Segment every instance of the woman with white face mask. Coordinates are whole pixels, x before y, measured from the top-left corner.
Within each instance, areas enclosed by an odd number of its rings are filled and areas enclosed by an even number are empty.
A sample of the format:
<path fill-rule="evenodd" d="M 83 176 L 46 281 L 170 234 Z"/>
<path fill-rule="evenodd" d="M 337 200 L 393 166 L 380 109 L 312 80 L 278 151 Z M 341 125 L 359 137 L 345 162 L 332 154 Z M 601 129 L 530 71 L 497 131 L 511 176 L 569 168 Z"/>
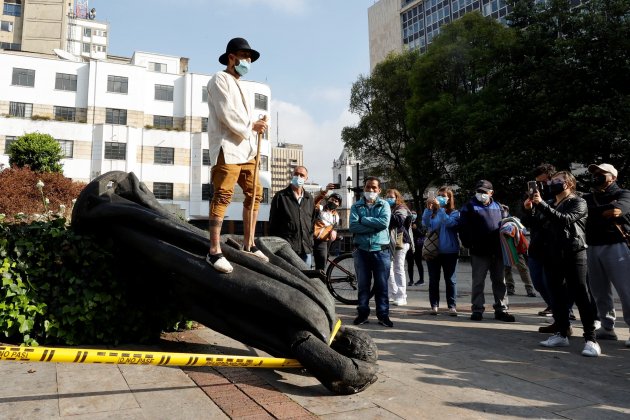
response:
<path fill-rule="evenodd" d="M 393 251 L 389 280 L 389 298 L 393 301 L 394 305 L 401 306 L 407 305 L 407 295 L 406 291 L 407 283 L 405 268 L 405 261 L 407 252 L 411 246 L 412 242 L 410 231 L 412 217 L 411 212 L 405 203 L 401 193 L 395 189 L 387 190 L 385 199 L 391 207 L 391 217 L 389 225 L 390 233 L 390 241 L 392 245 Z"/>
<path fill-rule="evenodd" d="M 538 191 L 524 202 L 525 209 L 532 212 L 531 216 L 538 218 L 544 234 L 543 266 L 550 286 L 553 316 L 558 332 L 539 344 L 545 347 L 569 347 L 568 332 L 570 327 L 568 305 L 569 295 L 573 297 L 578 308 L 584 332 L 585 346 L 582 352 L 583 356 L 598 357 L 602 352 L 595 338 L 595 317 L 586 280 L 587 264 L 585 230 L 588 211 L 586 201 L 575 194 L 576 182 L 572 174 L 566 170 L 553 174 L 549 188 L 555 199 L 544 202 Z"/>
<path fill-rule="evenodd" d="M 453 191 L 449 186 L 443 186 L 437 192 L 436 197 L 427 200 L 427 204 L 422 216 L 422 223 L 430 232 L 438 230 L 439 246 L 439 254 L 435 259 L 427 261 L 429 277 L 429 296 L 432 315 L 438 315 L 440 292 L 439 294 L 440 272 L 443 271 L 446 285 L 446 297 L 449 315 L 457 317 L 456 302 L 456 271 L 460 246 L 457 231 L 457 226 L 459 222 L 460 214 L 456 209 Z"/>

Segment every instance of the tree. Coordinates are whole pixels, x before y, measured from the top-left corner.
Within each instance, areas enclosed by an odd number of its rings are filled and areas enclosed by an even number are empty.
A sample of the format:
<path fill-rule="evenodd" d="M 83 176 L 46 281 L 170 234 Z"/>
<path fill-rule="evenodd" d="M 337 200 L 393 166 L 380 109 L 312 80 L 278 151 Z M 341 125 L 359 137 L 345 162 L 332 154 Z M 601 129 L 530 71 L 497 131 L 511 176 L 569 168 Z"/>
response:
<path fill-rule="evenodd" d="M 59 143 L 51 135 L 34 132 L 26 134 L 17 138 L 10 146 L 9 151 L 9 164 L 21 167 L 28 166 L 32 170 L 36 172 L 51 172 L 62 173 L 63 169 L 60 162 L 63 156 Z"/>
<path fill-rule="evenodd" d="M 428 50 L 415 64 L 410 81 L 413 96 L 408 104 L 409 125 L 413 132 L 415 143 L 410 150 L 430 150 L 440 173 L 435 181 L 459 185 L 467 193 L 479 178 L 491 179 L 503 188 L 513 183 L 514 162 L 513 157 L 516 153 L 511 146 L 509 116 L 500 87 L 506 83 L 504 69 L 509 66 L 510 52 L 515 39 L 512 31 L 492 19 L 483 17 L 478 13 L 470 13 L 449 25 L 445 25 Z M 421 156 L 410 156 L 418 162 Z"/>
<path fill-rule="evenodd" d="M 399 188 L 402 192 L 409 192 L 417 205 L 431 175 L 433 167 L 432 160 L 428 158 L 420 164 L 409 159 L 408 146 L 415 141 L 407 126 L 406 111 L 406 104 L 411 95 L 408 82 L 411 70 L 419 56 L 417 52 L 408 52 L 401 54 L 391 54 L 382 62 L 377 65 L 369 77 L 361 76 L 352 86 L 350 102 L 350 111 L 361 117 L 356 127 L 345 127 L 342 131 L 342 139 L 346 147 L 370 169 L 374 175 L 385 176 L 390 186 Z"/>

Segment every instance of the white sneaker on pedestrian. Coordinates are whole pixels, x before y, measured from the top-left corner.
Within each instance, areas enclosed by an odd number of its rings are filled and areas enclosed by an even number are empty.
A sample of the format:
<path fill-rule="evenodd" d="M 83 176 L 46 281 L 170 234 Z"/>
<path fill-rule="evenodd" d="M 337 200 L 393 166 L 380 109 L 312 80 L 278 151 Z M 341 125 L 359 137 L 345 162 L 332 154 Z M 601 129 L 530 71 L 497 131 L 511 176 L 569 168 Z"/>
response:
<path fill-rule="evenodd" d="M 560 333 L 557 333 L 552 336 L 550 336 L 547 340 L 543 341 L 540 342 L 540 345 L 546 347 L 565 347 L 569 346 L 569 340 L 567 337 L 563 337 Z"/>
<path fill-rule="evenodd" d="M 455 307 L 453 307 L 449 308 L 449 312 L 448 310 L 450 316 L 456 317 L 457 315 L 457 311 Z"/>
<path fill-rule="evenodd" d="M 433 315 L 437 315 L 438 313 L 438 308 L 437 306 L 433 306 L 432 305 L 430 314 Z"/>
<path fill-rule="evenodd" d="M 259 259 L 264 262 L 269 262 L 269 258 L 261 251 L 255 247 L 251 247 L 250 250 L 245 250 L 245 252 Z"/>
<path fill-rule="evenodd" d="M 399 306 L 406 306 L 407 304 L 407 300 L 405 299 L 396 299 L 393 303 L 394 305 Z"/>
<path fill-rule="evenodd" d="M 586 341 L 584 348 L 581 354 L 584 356 L 591 357 L 597 357 L 601 355 L 601 349 L 599 344 L 595 342 L 591 341 Z"/>
<path fill-rule="evenodd" d="M 601 321 L 597 320 L 594 321 L 594 326 L 595 330 L 597 330 L 601 328 Z"/>

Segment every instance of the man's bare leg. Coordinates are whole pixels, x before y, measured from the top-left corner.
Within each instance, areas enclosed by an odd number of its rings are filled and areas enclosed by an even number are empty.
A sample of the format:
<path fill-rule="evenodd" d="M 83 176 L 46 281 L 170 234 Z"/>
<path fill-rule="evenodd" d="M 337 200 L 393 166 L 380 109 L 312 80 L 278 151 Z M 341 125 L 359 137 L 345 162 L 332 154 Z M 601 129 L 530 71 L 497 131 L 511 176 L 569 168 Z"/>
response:
<path fill-rule="evenodd" d="M 257 219 L 258 214 L 258 210 L 254 210 L 252 213 L 250 208 L 243 207 L 244 238 L 243 244 L 244 250 L 252 252 L 255 256 L 266 262 L 270 260 L 262 253 L 262 252 L 255 247 L 255 226 Z"/>
<path fill-rule="evenodd" d="M 205 260 L 216 270 L 223 273 L 229 273 L 233 271 L 233 268 L 227 259 L 222 255 L 220 245 L 220 236 L 223 219 L 209 217 L 209 227 L 210 245 L 208 254 Z"/>

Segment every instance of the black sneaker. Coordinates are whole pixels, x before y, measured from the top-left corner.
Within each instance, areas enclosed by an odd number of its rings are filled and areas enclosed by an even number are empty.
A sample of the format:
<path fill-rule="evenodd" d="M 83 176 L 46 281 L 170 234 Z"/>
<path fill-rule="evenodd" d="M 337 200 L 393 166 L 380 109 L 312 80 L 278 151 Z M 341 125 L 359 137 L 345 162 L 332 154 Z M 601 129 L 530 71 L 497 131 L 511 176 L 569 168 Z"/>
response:
<path fill-rule="evenodd" d="M 424 283 L 424 281 L 422 280 L 418 280 L 420 281 L 415 282 L 414 285 L 423 285 Z"/>
<path fill-rule="evenodd" d="M 471 320 L 476 321 L 481 321 L 483 318 L 483 314 L 480 312 L 473 312 L 470 317 Z"/>
<path fill-rule="evenodd" d="M 551 307 L 548 307 L 542 311 L 539 311 L 538 314 L 539 316 L 543 316 L 547 317 L 548 316 L 552 316 L 552 311 Z"/>
<path fill-rule="evenodd" d="M 532 290 L 528 290 L 527 293 L 527 297 L 537 297 L 537 294 Z"/>
<path fill-rule="evenodd" d="M 508 289 L 507 291 L 507 295 L 510 295 L 511 296 L 515 294 L 515 290 L 513 289 Z"/>
<path fill-rule="evenodd" d="M 356 317 L 353 322 L 354 325 L 361 325 L 369 322 L 368 319 L 368 315 L 360 315 Z"/>
<path fill-rule="evenodd" d="M 390 320 L 388 316 L 383 316 L 385 317 L 379 318 L 379 324 L 390 328 L 394 326 L 393 322 Z"/>
<path fill-rule="evenodd" d="M 507 312 L 503 311 L 501 312 L 495 312 L 495 319 L 500 320 L 506 322 L 515 322 L 515 317 Z"/>

